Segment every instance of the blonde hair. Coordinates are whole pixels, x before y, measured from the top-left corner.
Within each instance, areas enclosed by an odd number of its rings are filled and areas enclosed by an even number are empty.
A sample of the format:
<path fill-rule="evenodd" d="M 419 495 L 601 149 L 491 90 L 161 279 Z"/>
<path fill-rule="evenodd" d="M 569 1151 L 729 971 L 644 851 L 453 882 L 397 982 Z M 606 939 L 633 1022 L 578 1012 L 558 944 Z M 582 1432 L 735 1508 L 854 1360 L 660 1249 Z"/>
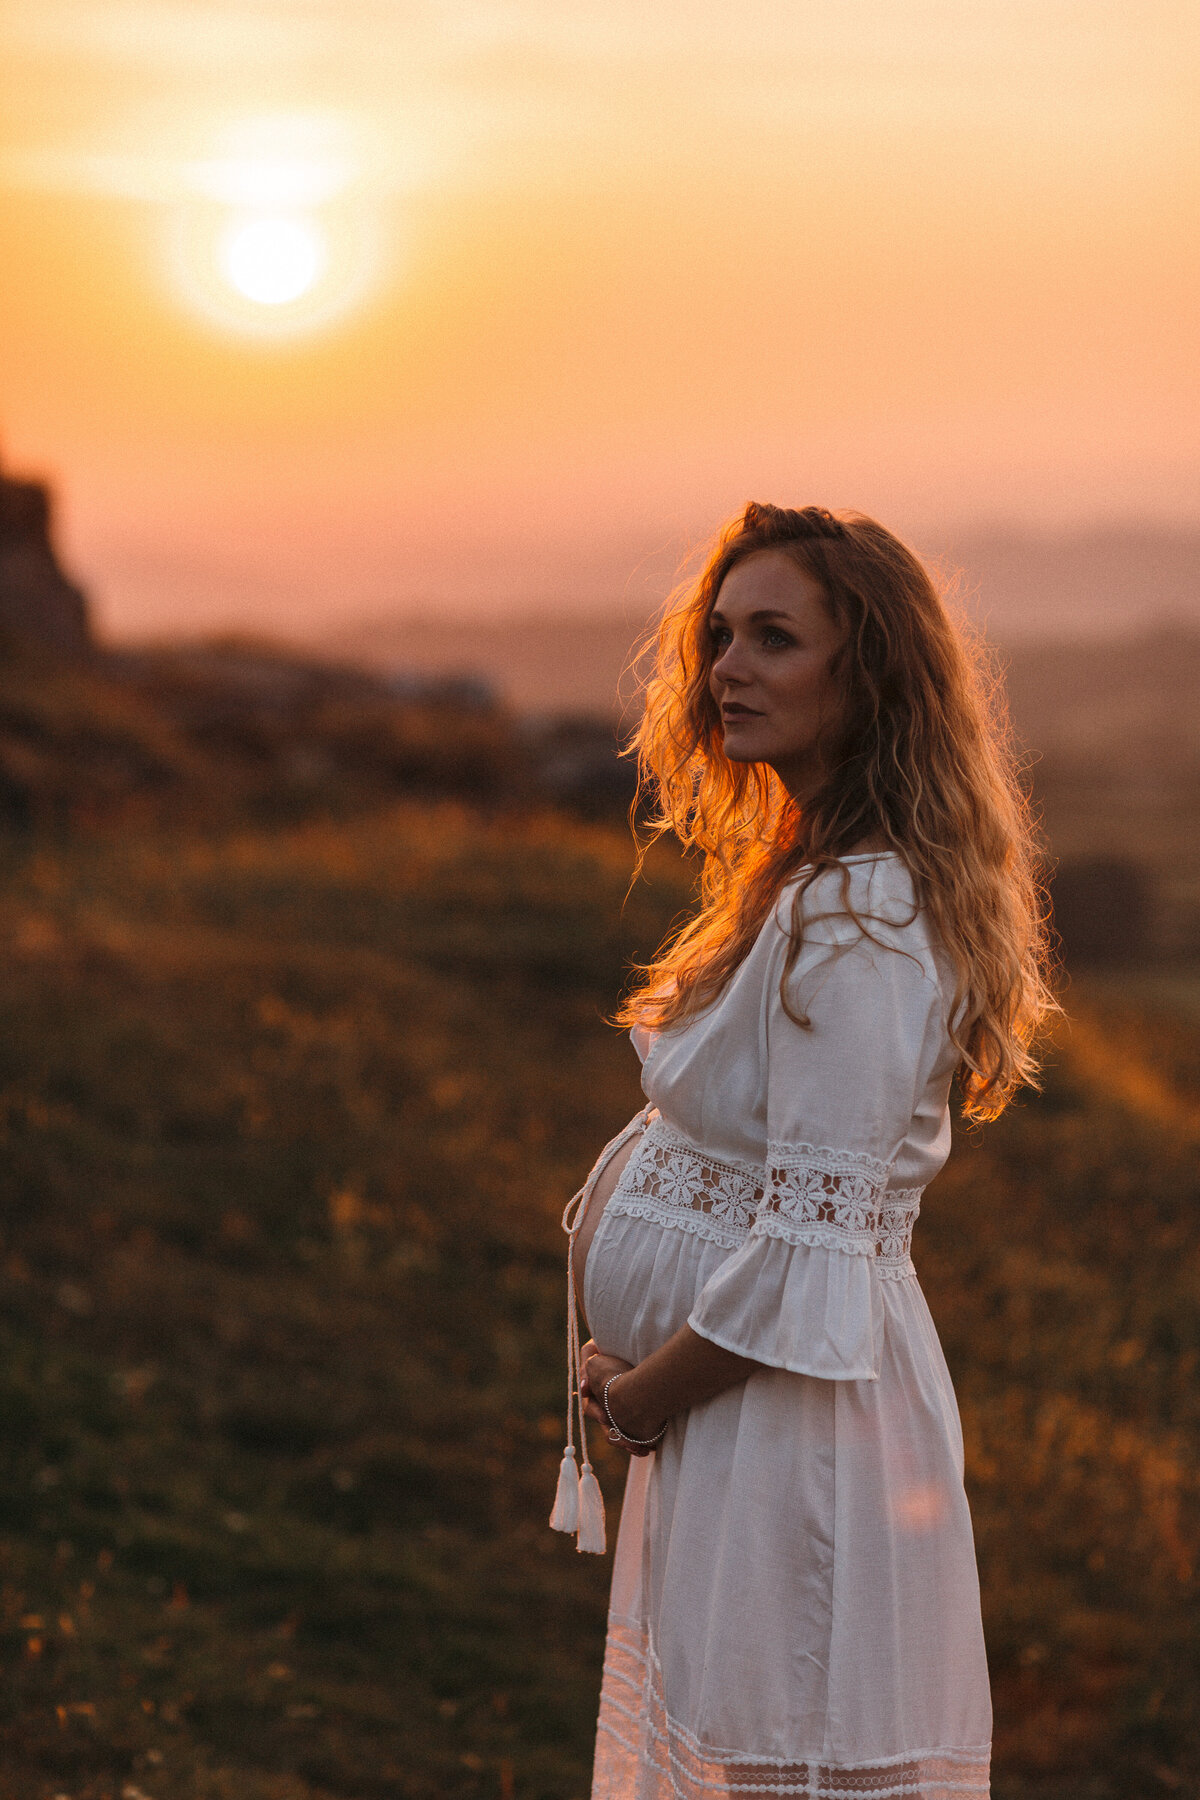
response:
<path fill-rule="evenodd" d="M 751 504 L 722 533 L 697 584 L 671 603 L 645 648 L 655 654 L 635 739 L 641 798 L 651 797 L 651 837 L 669 831 L 703 856 L 700 911 L 665 944 L 620 1012 L 620 1022 L 660 1028 L 691 1017 L 717 997 L 747 954 L 784 884 L 800 871 L 782 996 L 801 947 L 801 904 L 806 888 L 824 872 L 841 869 L 843 903 L 851 912 L 845 856 L 866 838 L 887 843 L 907 864 L 917 896 L 952 967 L 956 986 L 949 1014 L 965 1114 L 980 1120 L 997 1117 L 1020 1084 L 1037 1085 L 1036 1032 L 1057 1009 L 1051 989 L 1046 900 L 1039 878 L 1039 844 L 1010 743 L 1004 706 L 981 650 L 954 626 L 928 572 L 913 552 L 877 522 L 863 515 Z M 821 786 L 800 808 L 767 765 L 732 762 L 724 753 L 720 714 L 708 682 L 716 653 L 708 622 L 722 582 L 735 563 L 763 549 L 782 549 L 817 583 L 845 636 L 832 667 L 846 697 Z"/>

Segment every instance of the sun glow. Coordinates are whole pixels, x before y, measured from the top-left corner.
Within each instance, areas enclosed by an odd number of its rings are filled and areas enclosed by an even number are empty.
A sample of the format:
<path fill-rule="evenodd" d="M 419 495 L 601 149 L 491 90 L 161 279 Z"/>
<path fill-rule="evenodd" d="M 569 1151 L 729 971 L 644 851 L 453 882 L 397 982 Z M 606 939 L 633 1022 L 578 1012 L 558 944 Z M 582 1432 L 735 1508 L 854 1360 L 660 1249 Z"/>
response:
<path fill-rule="evenodd" d="M 234 221 L 226 230 L 220 246 L 220 263 L 231 285 L 248 300 L 266 306 L 285 305 L 296 300 L 309 291 L 322 274 L 328 255 L 323 233 L 311 220 L 267 215 Z"/>
<path fill-rule="evenodd" d="M 176 285 L 194 313 L 233 334 L 283 340 L 319 332 L 364 302 L 381 273 L 383 238 L 379 194 L 372 195 L 364 161 L 345 120 L 287 115 L 236 120 L 225 127 L 211 152 L 184 164 L 184 192 L 169 213 L 169 254 Z"/>

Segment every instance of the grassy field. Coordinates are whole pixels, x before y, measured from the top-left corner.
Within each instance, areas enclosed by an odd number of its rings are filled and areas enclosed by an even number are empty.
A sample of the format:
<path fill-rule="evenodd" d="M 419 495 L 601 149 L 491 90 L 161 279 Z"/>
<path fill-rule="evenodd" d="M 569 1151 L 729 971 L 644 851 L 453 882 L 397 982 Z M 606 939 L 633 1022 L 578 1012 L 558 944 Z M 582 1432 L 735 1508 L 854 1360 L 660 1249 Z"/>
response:
<path fill-rule="evenodd" d="M 607 1566 L 545 1528 L 561 1441 L 561 1208 L 599 1145 L 639 1104 L 633 1053 L 605 1023 L 630 955 L 647 953 L 686 898 L 686 882 L 665 855 L 621 911 L 631 857 L 622 833 L 549 819 L 480 821 L 462 808 L 426 806 L 335 826 L 11 843 L 1 856 L 0 1122 L 4 1135 L 0 1334 L 0 1800 L 366 1800 L 370 1797 L 584 1800 L 601 1651 Z M 996 1694 L 998 1800 L 1133 1800 L 1200 1790 L 1196 1594 L 1200 1536 L 1200 1265 L 1195 1232 L 1200 1065 L 1198 979 L 1161 973 L 1076 986 L 1046 1092 L 984 1133 L 963 1133 L 920 1223 L 916 1256 L 961 1394 Z M 615 1514 L 621 1464 L 607 1459 L 601 1473 Z"/>

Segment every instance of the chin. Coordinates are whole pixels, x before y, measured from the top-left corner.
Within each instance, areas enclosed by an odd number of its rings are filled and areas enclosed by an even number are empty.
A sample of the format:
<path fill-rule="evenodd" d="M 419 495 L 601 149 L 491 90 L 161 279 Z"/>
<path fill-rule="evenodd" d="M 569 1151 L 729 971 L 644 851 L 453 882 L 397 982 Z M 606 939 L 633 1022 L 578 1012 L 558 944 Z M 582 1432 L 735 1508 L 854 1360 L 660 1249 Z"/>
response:
<path fill-rule="evenodd" d="M 768 759 L 761 748 L 756 749 L 747 744 L 743 745 L 731 741 L 726 737 L 723 743 L 723 749 L 727 760 L 737 763 L 759 763 L 764 762 Z"/>

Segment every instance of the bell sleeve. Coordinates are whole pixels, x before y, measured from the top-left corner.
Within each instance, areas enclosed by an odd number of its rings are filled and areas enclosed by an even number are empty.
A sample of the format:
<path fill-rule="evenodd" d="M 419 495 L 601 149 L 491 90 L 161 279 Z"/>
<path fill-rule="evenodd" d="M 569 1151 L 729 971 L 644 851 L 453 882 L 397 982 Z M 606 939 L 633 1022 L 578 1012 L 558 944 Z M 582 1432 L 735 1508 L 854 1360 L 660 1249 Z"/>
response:
<path fill-rule="evenodd" d="M 787 988 L 792 1009 L 810 1020 L 807 1030 L 785 1012 L 779 992 L 783 944 L 766 999 L 767 1151 L 761 1199 L 748 1238 L 705 1283 L 688 1320 L 693 1330 L 718 1345 L 771 1367 L 831 1380 L 877 1379 L 883 1340 L 883 1302 L 876 1268 L 888 1175 L 910 1128 L 917 1097 L 944 1035 L 940 992 L 915 956 L 861 937 L 847 944 L 807 946 Z"/>

